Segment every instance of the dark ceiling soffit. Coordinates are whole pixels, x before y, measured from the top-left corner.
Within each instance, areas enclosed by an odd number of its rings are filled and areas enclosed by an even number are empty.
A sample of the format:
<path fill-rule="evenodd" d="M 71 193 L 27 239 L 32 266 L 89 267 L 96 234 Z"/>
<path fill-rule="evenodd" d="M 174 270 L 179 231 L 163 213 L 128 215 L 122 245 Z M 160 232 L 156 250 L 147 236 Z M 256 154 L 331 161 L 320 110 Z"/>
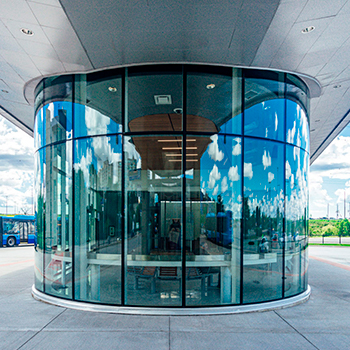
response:
<path fill-rule="evenodd" d="M 0 106 L 0 114 L 8 120 L 19 127 L 25 132 L 29 135 L 33 137 L 34 131 L 33 133 L 33 129 L 30 128 L 16 117 L 12 114 L 6 109 L 4 107 Z"/>
<path fill-rule="evenodd" d="M 310 166 L 331 142 L 333 141 L 335 137 L 339 135 L 339 134 L 343 129 L 343 128 L 339 131 L 338 132 L 336 131 L 337 129 L 345 119 L 349 116 L 350 110 L 350 109 L 349 109 L 332 130 L 329 134 L 324 140 L 321 144 L 311 156 L 310 159 Z M 347 124 L 346 122 L 345 127 Z"/>

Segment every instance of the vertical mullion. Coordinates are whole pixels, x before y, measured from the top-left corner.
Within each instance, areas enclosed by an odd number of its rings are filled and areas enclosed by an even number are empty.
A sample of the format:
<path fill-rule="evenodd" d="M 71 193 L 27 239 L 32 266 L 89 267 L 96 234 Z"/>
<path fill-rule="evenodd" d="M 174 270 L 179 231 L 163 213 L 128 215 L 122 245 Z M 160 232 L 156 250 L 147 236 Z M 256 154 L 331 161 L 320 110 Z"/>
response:
<path fill-rule="evenodd" d="M 182 187 L 182 265 L 182 281 L 181 285 L 182 289 L 182 307 L 186 307 L 186 175 L 186 142 L 187 120 L 187 70 L 185 64 L 182 67 L 182 95 L 183 102 L 182 125 L 182 172 L 183 176 Z"/>
<path fill-rule="evenodd" d="M 244 243 L 243 241 L 245 225 L 244 210 L 244 160 L 245 148 L 244 127 L 245 105 L 245 78 L 244 69 L 241 72 L 241 117 L 242 115 L 241 122 L 242 148 L 241 153 L 241 196 L 242 200 L 241 211 L 241 221 L 240 244 L 240 254 L 241 252 L 240 259 L 240 304 L 243 304 L 243 271 L 244 265 L 243 267 L 244 259 Z"/>
<path fill-rule="evenodd" d="M 287 198 L 286 187 L 286 176 L 285 178 L 286 172 L 285 174 L 286 168 L 285 170 L 286 162 L 286 135 L 287 113 L 287 86 L 286 75 L 284 72 L 284 134 L 283 138 L 284 142 L 283 150 L 284 148 L 283 163 L 283 183 L 284 201 L 283 206 L 284 210 L 283 217 L 283 223 L 282 227 L 283 233 L 282 258 L 282 300 L 285 296 L 285 278 L 286 280 L 285 273 L 285 251 L 286 241 L 285 243 L 286 238 L 285 234 L 286 230 L 286 202 Z"/>
<path fill-rule="evenodd" d="M 74 153 L 75 147 L 75 110 L 74 106 L 76 89 L 75 85 L 76 83 L 76 75 L 73 75 L 72 78 L 72 142 L 72 148 L 71 152 L 72 160 L 71 164 L 72 166 L 72 209 L 72 244 L 72 300 L 75 300 L 75 175 L 74 171 L 75 151 Z M 79 82 L 80 84 L 80 79 Z"/>
<path fill-rule="evenodd" d="M 122 133 L 121 140 L 122 162 L 121 169 L 122 167 L 121 175 L 122 179 L 121 184 L 121 199 L 122 211 L 121 215 L 122 219 L 122 235 L 121 258 L 121 305 L 125 305 L 125 287 L 126 289 L 125 280 L 126 282 L 125 273 L 125 236 L 126 232 L 125 227 L 126 221 L 125 216 L 126 212 L 125 207 L 126 209 L 125 196 L 125 165 L 124 142 L 125 124 L 125 120 L 126 88 L 126 80 L 125 76 L 128 68 L 125 68 L 122 73 L 122 90 L 121 94 L 122 94 L 121 98 L 122 102 L 121 110 L 122 118 Z M 119 136 L 117 134 L 117 139 Z"/>

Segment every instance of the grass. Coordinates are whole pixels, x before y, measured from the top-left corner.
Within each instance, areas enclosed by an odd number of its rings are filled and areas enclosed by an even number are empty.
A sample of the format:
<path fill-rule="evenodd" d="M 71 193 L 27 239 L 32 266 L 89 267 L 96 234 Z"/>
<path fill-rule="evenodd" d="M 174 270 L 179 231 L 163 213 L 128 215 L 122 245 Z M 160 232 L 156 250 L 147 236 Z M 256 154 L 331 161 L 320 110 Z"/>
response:
<path fill-rule="evenodd" d="M 325 244 L 319 243 L 309 243 L 309 245 L 325 246 L 349 246 L 350 248 L 350 244 L 339 244 L 323 243 Z"/>

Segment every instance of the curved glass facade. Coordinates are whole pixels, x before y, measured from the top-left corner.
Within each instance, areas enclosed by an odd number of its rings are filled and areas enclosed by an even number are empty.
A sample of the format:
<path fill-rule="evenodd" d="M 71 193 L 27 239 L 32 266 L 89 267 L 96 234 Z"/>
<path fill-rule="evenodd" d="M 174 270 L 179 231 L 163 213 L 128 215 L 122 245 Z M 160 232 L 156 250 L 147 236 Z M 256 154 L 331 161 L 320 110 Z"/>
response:
<path fill-rule="evenodd" d="M 102 72 L 46 78 L 37 86 L 35 99 L 36 191 L 37 238 L 35 262 L 35 287 L 46 294 L 78 301 L 127 306 L 184 307 L 235 305 L 276 300 L 299 294 L 307 289 L 308 184 L 309 148 L 308 89 L 298 77 L 286 73 L 197 65 L 158 65 L 116 69 Z"/>

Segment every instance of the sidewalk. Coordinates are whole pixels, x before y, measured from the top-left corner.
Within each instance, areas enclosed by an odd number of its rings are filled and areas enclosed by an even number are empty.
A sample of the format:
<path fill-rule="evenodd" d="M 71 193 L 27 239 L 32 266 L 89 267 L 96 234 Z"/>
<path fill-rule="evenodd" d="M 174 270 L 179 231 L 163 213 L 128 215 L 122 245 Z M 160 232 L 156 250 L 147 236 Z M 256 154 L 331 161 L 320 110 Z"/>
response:
<path fill-rule="evenodd" d="M 53 306 L 36 301 L 31 296 L 30 292 L 33 281 L 32 247 L 0 249 L 0 349 L 104 349 L 177 349 L 181 350 L 192 349 L 284 349 L 349 349 L 350 339 L 350 271 L 341 267 L 349 265 L 339 263 L 335 264 L 328 252 L 324 258 L 322 248 L 311 246 L 309 255 L 315 257 L 310 259 L 309 272 L 309 283 L 312 289 L 311 299 L 303 304 L 282 310 L 244 314 L 212 316 L 141 316 L 102 314 L 72 310 Z M 334 256 L 341 249 L 347 249 L 350 256 L 350 248 L 340 247 L 326 247 L 334 250 Z M 10 256 L 14 256 L 12 264 L 8 261 Z"/>

